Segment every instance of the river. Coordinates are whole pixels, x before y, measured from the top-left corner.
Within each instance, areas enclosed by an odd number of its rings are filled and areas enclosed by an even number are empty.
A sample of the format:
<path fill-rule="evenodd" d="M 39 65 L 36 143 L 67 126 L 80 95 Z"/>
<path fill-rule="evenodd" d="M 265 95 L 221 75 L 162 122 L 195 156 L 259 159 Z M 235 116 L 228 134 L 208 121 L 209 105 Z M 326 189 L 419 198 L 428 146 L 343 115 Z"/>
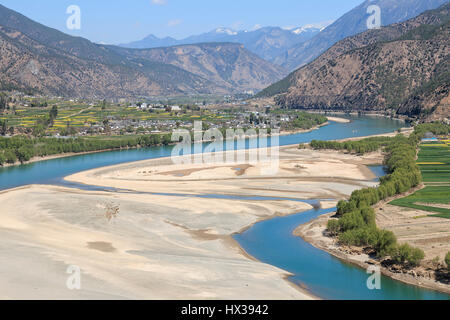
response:
<path fill-rule="evenodd" d="M 292 234 L 296 227 L 320 215 L 334 210 L 329 210 L 313 210 L 285 217 L 276 218 L 256 224 L 236 238 L 245 250 L 260 261 L 274 265 L 292 273 L 291 281 L 306 288 L 319 297 L 327 299 L 450 299 L 447 295 L 407 285 L 383 276 L 382 290 L 371 291 L 366 288 L 367 275 L 364 270 L 342 262 L 323 251 L 317 249 Z M 54 159 L 16 166 L 0 168 L 0 190 L 8 189 L 33 184 L 54 184 L 72 186 L 64 181 L 64 177 L 82 171 L 124 163 L 170 156 L 173 146 L 162 146 L 160 147 L 104 152 Z M 328 125 L 309 132 L 278 137 L 280 146 L 309 142 L 313 140 L 331 140 L 365 136 L 392 132 L 405 126 L 404 122 L 378 117 L 360 116 L 345 116 L 352 121 L 348 123 L 332 122 Z M 204 195 L 212 198 L 216 195 Z"/>

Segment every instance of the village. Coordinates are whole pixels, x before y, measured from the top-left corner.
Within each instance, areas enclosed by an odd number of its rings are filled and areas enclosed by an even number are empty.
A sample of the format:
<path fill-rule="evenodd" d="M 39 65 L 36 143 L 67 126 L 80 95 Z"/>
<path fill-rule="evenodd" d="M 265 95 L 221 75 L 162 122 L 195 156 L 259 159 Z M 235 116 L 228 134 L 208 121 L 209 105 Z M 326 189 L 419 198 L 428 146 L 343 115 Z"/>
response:
<path fill-rule="evenodd" d="M 123 99 L 114 101 L 98 100 L 69 99 L 61 97 L 42 97 L 14 92 L 1 94 L 0 109 L 0 135 L 8 137 L 18 135 L 58 137 L 103 135 L 114 136 L 170 133 L 176 129 L 183 129 L 192 130 L 195 121 L 202 121 L 205 129 L 213 128 L 218 129 L 255 129 L 282 130 L 309 129 L 314 126 L 322 124 L 327 119 L 319 116 L 312 122 L 302 120 L 303 113 L 291 110 L 281 110 L 272 104 L 258 104 L 240 97 L 224 96 L 207 101 L 204 96 L 180 102 L 150 100 L 143 102 L 130 102 Z"/>

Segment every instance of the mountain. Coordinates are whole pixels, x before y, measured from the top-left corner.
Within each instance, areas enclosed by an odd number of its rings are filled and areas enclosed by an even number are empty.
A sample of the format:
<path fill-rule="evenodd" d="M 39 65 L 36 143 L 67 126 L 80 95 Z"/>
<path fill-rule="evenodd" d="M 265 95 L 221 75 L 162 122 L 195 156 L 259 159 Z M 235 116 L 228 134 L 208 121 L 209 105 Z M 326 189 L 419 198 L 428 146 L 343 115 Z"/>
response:
<path fill-rule="evenodd" d="M 376 30 L 370 30 L 339 42 L 313 62 L 298 70 L 276 85 L 266 89 L 266 93 L 280 91 L 288 91 L 276 97 L 277 103 L 283 107 L 294 108 L 352 111 L 371 111 L 404 114 L 423 118 L 448 117 L 450 112 L 449 101 L 450 71 L 450 28 L 450 4 L 446 4 L 438 9 L 425 12 L 419 16 L 405 22 L 395 24 Z"/>
<path fill-rule="evenodd" d="M 271 61 L 291 71 L 296 69 L 312 61 L 319 56 L 337 42 L 347 37 L 352 36 L 367 30 L 367 21 L 371 14 L 367 12 L 368 7 L 375 4 L 381 8 L 381 22 L 383 26 L 405 21 L 414 17 L 427 10 L 434 9 L 449 1 L 447 0 L 366 0 L 360 5 L 344 15 L 326 28 L 313 38 L 297 45 L 287 50 Z"/>
<path fill-rule="evenodd" d="M 0 90 L 6 90 L 15 89 L 31 93 L 39 93 L 47 95 L 100 98 L 129 97 L 147 96 L 190 91 L 195 92 L 208 92 L 214 88 L 213 83 L 173 66 L 156 63 L 143 63 L 139 66 L 134 63 L 124 64 L 109 64 L 78 57 L 63 50 L 46 46 L 19 31 L 0 26 Z"/>
<path fill-rule="evenodd" d="M 242 44 L 230 43 L 200 43 L 193 45 L 184 45 L 161 48 L 145 49 L 131 49 L 115 47 L 114 50 L 120 54 L 135 59 L 153 62 L 158 62 L 174 66 L 211 81 L 219 87 L 224 88 L 230 92 L 257 91 L 282 78 L 287 74 L 285 70 L 278 66 L 276 66 L 245 49 Z"/>
<path fill-rule="evenodd" d="M 0 89 L 18 89 L 50 95 L 57 95 L 75 97 L 142 97 L 157 95 L 217 93 L 226 94 L 261 89 L 272 82 L 281 78 L 285 74 L 283 69 L 272 65 L 236 44 L 211 44 L 209 50 L 203 51 L 202 59 L 195 60 L 195 67 L 185 63 L 177 62 L 175 58 L 185 59 L 184 55 L 176 55 L 166 62 L 162 62 L 159 58 L 151 59 L 152 55 L 147 56 L 139 50 L 125 50 L 119 47 L 96 44 L 79 37 L 73 37 L 35 22 L 18 13 L 0 5 Z M 223 71 L 224 79 L 220 78 L 213 71 L 209 73 L 203 71 L 196 74 L 187 70 L 201 70 L 209 68 L 215 58 L 221 60 L 217 63 Z M 209 65 L 200 66 L 205 60 Z M 208 52 L 215 55 L 207 57 Z M 230 79 L 229 84 L 225 79 Z"/>
<path fill-rule="evenodd" d="M 264 59 L 270 61 L 293 46 L 301 43 L 312 38 L 320 32 L 326 24 L 322 25 L 310 25 L 290 30 L 286 30 L 278 27 L 266 27 L 251 31 L 237 31 L 227 28 L 218 28 L 210 32 L 177 40 L 169 37 L 161 39 L 153 35 L 147 37 L 140 41 L 134 42 L 127 44 L 120 45 L 121 47 L 146 49 L 151 48 L 179 45 L 213 42 L 230 42 L 243 44 L 245 48 L 258 55 Z"/>
<path fill-rule="evenodd" d="M 171 37 L 158 38 L 157 36 L 151 34 L 139 41 L 132 42 L 128 44 L 123 44 L 119 45 L 119 46 L 127 48 L 133 48 L 137 49 L 150 48 L 165 47 L 174 46 L 179 44 L 179 41 Z"/>

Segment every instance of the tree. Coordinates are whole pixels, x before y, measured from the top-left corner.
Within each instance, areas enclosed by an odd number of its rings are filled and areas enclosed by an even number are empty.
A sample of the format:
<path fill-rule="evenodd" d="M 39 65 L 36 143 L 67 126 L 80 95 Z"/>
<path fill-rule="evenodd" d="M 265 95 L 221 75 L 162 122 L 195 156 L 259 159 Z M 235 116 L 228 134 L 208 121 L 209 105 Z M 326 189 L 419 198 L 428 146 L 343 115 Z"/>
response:
<path fill-rule="evenodd" d="M 403 264 L 407 262 L 411 265 L 415 266 L 419 265 L 422 260 L 424 259 L 425 255 L 423 251 L 419 248 L 415 248 L 405 243 L 406 244 L 398 245 L 392 249 L 391 256 L 394 260 L 398 262 Z"/>
<path fill-rule="evenodd" d="M 7 97 L 3 94 L 0 93 L 0 111 L 2 112 L 6 109 L 7 103 Z"/>
<path fill-rule="evenodd" d="M 418 266 L 423 259 L 424 259 L 425 255 L 424 251 L 419 248 L 412 248 L 411 251 L 409 259 L 409 263 L 413 265 L 414 266 Z"/>
<path fill-rule="evenodd" d="M 4 135 L 2 136 L 6 135 L 7 131 L 7 122 L 6 120 L 2 121 L 0 119 L 0 135 Z"/>
<path fill-rule="evenodd" d="M 0 166 L 3 166 L 6 162 L 6 158 L 3 153 L 0 153 Z"/>
<path fill-rule="evenodd" d="M 49 114 L 49 121 L 50 125 L 53 125 L 55 119 L 57 118 L 58 114 L 58 109 L 56 105 L 54 105 L 50 111 Z"/>
<path fill-rule="evenodd" d="M 15 164 L 13 163 L 17 162 L 17 158 L 16 154 L 12 150 L 8 149 L 4 151 L 4 156 L 6 160 L 6 162 L 10 164 Z"/>
<path fill-rule="evenodd" d="M 16 153 L 17 155 L 18 160 L 22 163 L 28 161 L 34 156 L 34 152 L 32 148 L 28 146 L 23 146 L 19 148 Z"/>
<path fill-rule="evenodd" d="M 404 264 L 409 258 L 411 249 L 409 245 L 405 243 L 405 244 L 400 245 L 395 248 L 392 254 L 392 257 L 396 262 Z"/>
<path fill-rule="evenodd" d="M 383 257 L 387 255 L 391 252 L 397 241 L 395 234 L 393 232 L 385 230 L 378 230 L 378 232 L 376 233 L 374 241 L 373 246 L 376 251 L 378 255 L 378 256 Z"/>
<path fill-rule="evenodd" d="M 329 232 L 332 236 L 336 236 L 339 233 L 340 229 L 339 220 L 335 219 L 332 219 L 328 221 L 327 228 Z"/>

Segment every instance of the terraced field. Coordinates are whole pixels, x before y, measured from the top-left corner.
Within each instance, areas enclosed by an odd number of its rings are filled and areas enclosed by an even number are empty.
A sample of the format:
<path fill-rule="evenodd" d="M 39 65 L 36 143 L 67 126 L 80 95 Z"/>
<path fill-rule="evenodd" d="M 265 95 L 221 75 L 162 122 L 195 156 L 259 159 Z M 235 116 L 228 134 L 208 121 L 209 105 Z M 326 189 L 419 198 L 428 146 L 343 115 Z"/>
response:
<path fill-rule="evenodd" d="M 107 117 L 115 119 L 127 119 L 139 121 L 160 120 L 171 120 L 183 122 L 191 122 L 199 120 L 215 123 L 225 122 L 233 118 L 232 115 L 218 115 L 206 110 L 199 112 L 195 112 L 189 111 L 185 113 L 181 112 L 177 112 L 156 111 L 152 113 L 138 110 L 137 109 L 123 106 L 109 106 L 103 109 L 99 106 L 77 105 L 67 105 L 58 105 L 58 115 L 49 131 L 57 131 L 70 125 L 72 127 L 78 128 L 85 127 L 89 127 L 94 124 L 101 124 L 103 120 Z M 38 120 L 49 113 L 51 106 L 43 108 L 38 108 L 24 107 L 8 114 L 0 115 L 0 120 L 7 120 L 9 126 L 28 128 L 35 126 Z"/>
<path fill-rule="evenodd" d="M 450 219 L 450 140 L 443 140 L 435 142 L 428 142 L 424 143 L 420 146 L 420 150 L 417 162 L 421 170 L 424 182 L 427 187 L 405 198 L 395 200 L 390 203 L 394 205 L 416 209 L 428 212 L 437 213 L 432 216 L 447 218 Z"/>

